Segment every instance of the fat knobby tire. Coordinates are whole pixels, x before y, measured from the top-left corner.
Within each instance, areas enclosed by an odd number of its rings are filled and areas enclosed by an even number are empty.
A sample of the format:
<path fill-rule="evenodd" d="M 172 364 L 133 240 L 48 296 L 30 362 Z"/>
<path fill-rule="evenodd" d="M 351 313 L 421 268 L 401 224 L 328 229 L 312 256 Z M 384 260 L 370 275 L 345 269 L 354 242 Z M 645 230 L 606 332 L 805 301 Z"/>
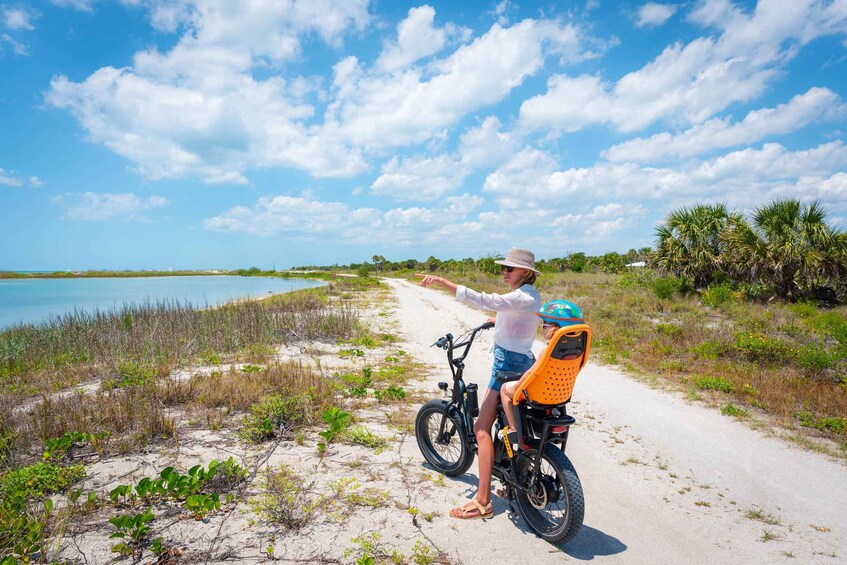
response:
<path fill-rule="evenodd" d="M 464 474 L 472 464 L 474 455 L 467 443 L 461 419 L 455 412 L 451 412 L 445 426 L 450 438 L 444 438 L 439 442 L 437 436 L 441 420 L 448 406 L 448 401 L 435 399 L 424 404 L 419 411 L 416 418 L 415 431 L 417 443 L 426 461 L 438 471 L 448 476 L 458 476 Z"/>
<path fill-rule="evenodd" d="M 544 450 L 544 459 L 553 469 L 560 487 L 564 492 L 565 500 L 567 504 L 567 513 L 563 520 L 553 524 L 545 523 L 537 509 L 533 507 L 525 493 L 517 492 L 516 495 L 519 511 L 531 528 L 543 539 L 554 544 L 563 544 L 573 539 L 579 531 L 582 525 L 584 516 L 584 496 L 580 480 L 572 463 L 560 449 L 552 444 L 547 443 Z"/>

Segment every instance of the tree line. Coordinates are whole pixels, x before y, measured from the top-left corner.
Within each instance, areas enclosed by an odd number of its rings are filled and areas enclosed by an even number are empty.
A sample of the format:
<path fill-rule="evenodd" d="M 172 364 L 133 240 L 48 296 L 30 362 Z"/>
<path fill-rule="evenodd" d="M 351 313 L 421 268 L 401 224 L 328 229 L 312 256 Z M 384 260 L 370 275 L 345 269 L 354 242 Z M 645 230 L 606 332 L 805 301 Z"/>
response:
<path fill-rule="evenodd" d="M 715 284 L 735 285 L 754 298 L 778 297 L 788 301 L 815 300 L 834 304 L 847 301 L 847 233 L 828 225 L 826 208 L 817 201 L 805 204 L 795 199 L 780 199 L 755 209 L 748 219 L 739 212 L 729 210 L 725 204 L 698 204 L 672 211 L 657 229 L 657 249 L 651 256 L 651 265 L 663 272 L 690 279 L 699 290 Z"/>
<path fill-rule="evenodd" d="M 380 255 L 374 255 L 370 262 L 352 263 L 347 265 L 315 266 L 302 266 L 294 267 L 295 270 L 350 270 L 360 272 L 385 273 L 395 273 L 404 271 L 425 272 L 458 272 L 465 273 L 478 272 L 492 274 L 500 274 L 502 267 L 494 262 L 501 256 L 488 256 L 476 259 L 471 258 L 442 260 L 432 256 L 424 260 L 410 259 L 391 261 Z M 627 265 L 642 262 L 647 262 L 652 251 L 648 246 L 637 250 L 632 248 L 626 253 L 612 252 L 597 256 L 592 256 L 582 252 L 571 253 L 563 257 L 538 260 L 535 266 L 542 272 L 552 273 L 565 271 L 586 272 L 619 273 L 624 271 Z"/>
<path fill-rule="evenodd" d="M 579 252 L 556 258 L 538 260 L 536 264 L 540 271 L 550 273 L 569 271 L 579 272 L 622 273 L 631 265 L 643 263 L 655 275 L 679 277 L 684 282 L 682 286 L 701 290 L 713 285 L 729 285 L 756 299 L 780 298 L 788 301 L 813 300 L 832 304 L 847 302 L 847 233 L 828 225 L 826 208 L 817 202 L 805 204 L 795 199 L 780 199 L 755 209 L 747 219 L 741 212 L 729 210 L 726 204 L 697 204 L 672 211 L 656 229 L 656 248 L 631 249 L 625 253 L 612 252 L 594 256 Z M 410 259 L 394 261 L 375 254 L 370 261 L 345 265 L 294 267 L 298 270 L 350 270 L 360 273 L 447 272 L 499 274 L 501 270 L 494 256 L 442 260 L 432 256 L 424 260 Z"/>

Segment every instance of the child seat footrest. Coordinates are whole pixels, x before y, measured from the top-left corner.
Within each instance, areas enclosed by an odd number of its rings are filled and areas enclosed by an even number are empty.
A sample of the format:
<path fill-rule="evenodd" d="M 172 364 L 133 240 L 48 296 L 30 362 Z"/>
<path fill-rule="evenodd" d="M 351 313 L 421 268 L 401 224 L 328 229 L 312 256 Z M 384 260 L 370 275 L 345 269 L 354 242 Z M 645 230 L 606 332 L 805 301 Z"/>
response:
<path fill-rule="evenodd" d="M 531 415 L 529 418 L 536 421 L 545 423 L 555 427 L 558 426 L 568 426 L 572 425 L 576 422 L 575 418 L 569 415 L 565 415 L 558 417 L 535 415 Z"/>

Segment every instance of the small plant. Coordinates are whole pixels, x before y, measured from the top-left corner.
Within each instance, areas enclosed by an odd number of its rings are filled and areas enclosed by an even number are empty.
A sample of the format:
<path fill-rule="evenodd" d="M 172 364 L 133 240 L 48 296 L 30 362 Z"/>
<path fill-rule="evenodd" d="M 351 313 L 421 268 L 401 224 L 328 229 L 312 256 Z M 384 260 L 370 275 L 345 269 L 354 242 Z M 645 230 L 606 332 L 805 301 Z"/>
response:
<path fill-rule="evenodd" d="M 204 494 L 196 494 L 187 496 L 183 506 L 192 513 L 193 517 L 197 520 L 203 520 L 207 515 L 221 509 L 220 495 L 216 493 L 208 495 Z"/>
<path fill-rule="evenodd" d="M 690 352 L 701 358 L 714 360 L 720 358 L 729 350 L 726 344 L 720 341 L 712 340 L 707 340 L 689 348 Z"/>
<path fill-rule="evenodd" d="M 733 390 L 733 386 L 731 382 L 721 377 L 700 376 L 693 378 L 694 385 L 703 390 L 715 390 L 727 393 L 731 393 Z"/>
<path fill-rule="evenodd" d="M 254 365 L 249 364 L 245 364 L 242 368 L 242 372 L 250 374 L 251 373 L 257 373 L 261 371 L 262 367 Z"/>
<path fill-rule="evenodd" d="M 0 477 L 0 496 L 14 496 L 16 493 L 26 498 L 35 498 L 42 497 L 46 494 L 63 492 L 71 485 L 85 476 L 84 465 L 61 466 L 44 462 L 39 462 L 32 465 L 15 469 Z"/>
<path fill-rule="evenodd" d="M 762 522 L 769 525 L 780 525 L 780 519 L 767 512 L 761 508 L 752 508 L 747 511 L 745 515 L 748 519 L 755 520 Z"/>
<path fill-rule="evenodd" d="M 796 414 L 796 416 L 800 422 L 801 426 L 813 428 L 823 431 L 830 431 L 840 434 L 844 434 L 847 429 L 847 418 L 841 417 L 816 417 L 808 411 L 804 411 Z"/>
<path fill-rule="evenodd" d="M 719 284 L 708 287 L 701 297 L 701 301 L 705 306 L 718 307 L 726 303 L 731 302 L 736 298 L 736 293 L 730 285 L 724 284 Z"/>
<path fill-rule="evenodd" d="M 359 546 L 360 555 L 357 559 L 357 563 L 370 564 L 377 562 L 385 562 L 402 563 L 405 557 L 404 555 L 393 548 L 388 544 L 382 542 L 382 535 L 377 532 L 370 532 L 354 538 L 351 541 Z M 345 558 L 357 552 L 356 548 L 350 548 L 344 551 Z"/>
<path fill-rule="evenodd" d="M 308 399 L 303 396 L 295 395 L 272 394 L 261 398 L 259 402 L 250 407 L 250 413 L 244 418 L 240 432 L 242 436 L 249 441 L 257 443 L 282 435 L 295 426 L 304 422 L 306 417 L 305 413 Z"/>
<path fill-rule="evenodd" d="M 765 542 L 772 541 L 778 539 L 778 537 L 776 533 L 775 533 L 771 530 L 767 528 L 766 528 L 764 529 L 763 530 L 763 534 L 761 538 L 761 541 Z"/>
<path fill-rule="evenodd" d="M 144 543 L 149 535 L 150 530 L 148 523 L 154 519 L 152 509 L 148 508 L 144 513 L 131 515 L 123 515 L 111 518 L 108 521 L 118 530 L 110 536 L 110 539 L 123 539 L 124 541 L 116 544 L 112 547 L 112 551 L 124 556 L 130 555 L 137 551 L 141 551 Z"/>
<path fill-rule="evenodd" d="M 750 332 L 739 332 L 734 335 L 732 345 L 733 349 L 753 361 L 771 362 L 771 363 L 783 361 L 789 357 L 790 350 L 787 344 L 783 340 L 760 333 Z"/>
<path fill-rule="evenodd" d="M 45 449 L 42 455 L 42 461 L 57 461 L 63 458 L 68 451 L 77 443 L 83 443 L 91 441 L 93 445 L 108 437 L 108 432 L 102 432 L 97 434 L 69 431 L 59 437 L 49 439 L 45 441 Z"/>
<path fill-rule="evenodd" d="M 374 393 L 378 401 L 389 400 L 401 400 L 406 398 L 406 393 L 404 389 L 399 386 L 393 385 L 383 391 L 375 390 Z"/>
<path fill-rule="evenodd" d="M 349 426 L 350 414 L 336 407 L 332 407 L 325 410 L 322 415 L 322 420 L 329 425 L 326 431 L 319 432 L 319 435 L 324 438 L 325 442 L 319 442 L 318 447 L 319 451 L 323 452 L 326 447 L 335 437 L 346 429 Z"/>
<path fill-rule="evenodd" d="M 435 561 L 435 556 L 434 556 L 431 548 L 419 540 L 415 544 L 412 549 L 412 553 L 411 557 L 413 562 L 417 565 L 432 565 Z"/>
<path fill-rule="evenodd" d="M 360 349 L 356 348 L 352 348 L 350 349 L 343 349 L 339 350 L 339 355 L 342 357 L 364 357 L 364 351 Z"/>
<path fill-rule="evenodd" d="M 378 435 L 375 434 L 363 426 L 355 426 L 345 431 L 345 438 L 346 438 L 353 443 L 374 449 L 380 448 L 386 446 L 386 440 Z"/>
<path fill-rule="evenodd" d="M 104 390 L 108 390 L 137 385 L 142 385 L 154 381 L 159 371 L 156 366 L 148 362 L 133 360 L 121 360 L 117 366 L 117 376 L 104 381 L 102 386 Z"/>
<path fill-rule="evenodd" d="M 263 474 L 259 482 L 262 493 L 250 500 L 253 510 L 268 522 L 279 525 L 288 530 L 297 530 L 308 524 L 311 520 L 315 510 L 323 500 L 309 493 L 313 484 L 307 484 L 304 478 L 284 464 L 276 469 L 267 469 Z"/>
<path fill-rule="evenodd" d="M 744 418 L 748 416 L 748 412 L 744 409 L 737 406 L 730 402 L 721 408 L 721 413 L 724 415 L 730 416 L 738 418 Z"/>
<path fill-rule="evenodd" d="M 379 345 L 379 341 L 371 336 L 361 336 L 353 339 L 352 344 L 360 347 L 371 348 L 377 347 Z"/>
<path fill-rule="evenodd" d="M 390 498 L 390 491 L 386 490 L 381 490 L 374 487 L 367 487 L 362 489 L 358 489 L 359 484 L 355 483 L 351 487 L 351 491 L 345 497 L 346 502 L 355 506 L 373 508 L 380 508 L 385 507 Z"/>

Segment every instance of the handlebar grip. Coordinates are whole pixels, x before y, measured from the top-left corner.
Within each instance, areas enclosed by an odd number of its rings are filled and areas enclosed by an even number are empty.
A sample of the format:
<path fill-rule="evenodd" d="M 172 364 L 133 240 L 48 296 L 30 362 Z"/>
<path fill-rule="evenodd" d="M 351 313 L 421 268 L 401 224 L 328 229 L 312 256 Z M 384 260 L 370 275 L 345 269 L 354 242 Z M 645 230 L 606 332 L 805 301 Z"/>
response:
<path fill-rule="evenodd" d="M 447 335 L 438 339 L 432 346 L 436 346 L 440 348 L 446 349 L 448 341 L 453 338 L 451 334 L 447 334 Z"/>
<path fill-rule="evenodd" d="M 480 326 L 480 329 L 489 329 L 494 327 L 495 326 L 494 322 L 486 322 Z"/>

